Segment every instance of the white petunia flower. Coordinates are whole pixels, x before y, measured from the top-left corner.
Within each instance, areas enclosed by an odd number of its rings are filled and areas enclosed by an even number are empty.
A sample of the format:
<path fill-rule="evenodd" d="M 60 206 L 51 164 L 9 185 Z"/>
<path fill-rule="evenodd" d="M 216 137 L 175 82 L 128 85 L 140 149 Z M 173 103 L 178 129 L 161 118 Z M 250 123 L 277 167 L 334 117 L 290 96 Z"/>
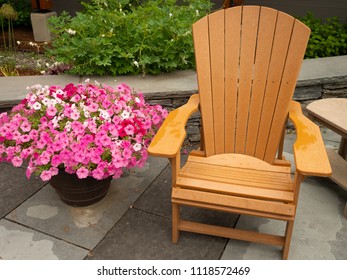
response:
<path fill-rule="evenodd" d="M 129 112 L 125 111 L 123 111 L 121 115 L 121 118 L 124 119 L 128 119 L 130 116 Z"/>
<path fill-rule="evenodd" d="M 133 145 L 133 147 L 134 151 L 138 151 L 141 150 L 142 146 L 140 143 L 137 143 Z"/>
<path fill-rule="evenodd" d="M 41 105 L 39 102 L 35 102 L 33 105 L 33 109 L 38 110 L 40 110 L 42 106 Z"/>

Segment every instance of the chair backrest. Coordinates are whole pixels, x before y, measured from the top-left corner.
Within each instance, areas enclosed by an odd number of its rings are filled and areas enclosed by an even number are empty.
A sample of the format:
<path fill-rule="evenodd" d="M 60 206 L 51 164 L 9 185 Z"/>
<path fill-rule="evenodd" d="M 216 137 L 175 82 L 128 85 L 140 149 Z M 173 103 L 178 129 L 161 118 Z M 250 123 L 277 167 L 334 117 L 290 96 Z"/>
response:
<path fill-rule="evenodd" d="M 193 32 L 200 99 L 200 108 L 202 119 L 204 144 L 203 148 L 207 156 L 224 153 L 235 153 L 251 155 L 270 163 L 274 161 L 283 130 L 288 114 L 289 105 L 292 98 L 306 48 L 310 33 L 310 29 L 302 23 L 291 16 L 270 8 L 255 6 L 240 6 L 220 10 L 201 19 L 193 24 Z"/>

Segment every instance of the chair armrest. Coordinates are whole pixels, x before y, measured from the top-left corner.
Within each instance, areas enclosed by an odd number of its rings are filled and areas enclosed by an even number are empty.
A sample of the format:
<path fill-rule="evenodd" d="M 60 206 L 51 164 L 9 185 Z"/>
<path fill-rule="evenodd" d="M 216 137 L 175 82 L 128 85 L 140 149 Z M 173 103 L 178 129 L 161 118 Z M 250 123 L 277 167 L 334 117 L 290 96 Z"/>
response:
<path fill-rule="evenodd" d="M 295 162 L 297 171 L 304 175 L 323 176 L 329 176 L 333 173 L 329 161 L 319 127 L 306 117 L 303 115 L 300 103 L 292 100 L 289 110 L 289 117 L 295 126 L 297 134 L 297 139 L 293 146 Z"/>
<path fill-rule="evenodd" d="M 195 94 L 191 96 L 186 104 L 170 112 L 169 114 L 154 137 L 148 149 L 148 153 L 154 156 L 175 157 L 177 153 L 178 153 L 186 135 L 185 127 L 188 120 L 191 115 L 198 110 L 199 104 L 199 94 Z"/>

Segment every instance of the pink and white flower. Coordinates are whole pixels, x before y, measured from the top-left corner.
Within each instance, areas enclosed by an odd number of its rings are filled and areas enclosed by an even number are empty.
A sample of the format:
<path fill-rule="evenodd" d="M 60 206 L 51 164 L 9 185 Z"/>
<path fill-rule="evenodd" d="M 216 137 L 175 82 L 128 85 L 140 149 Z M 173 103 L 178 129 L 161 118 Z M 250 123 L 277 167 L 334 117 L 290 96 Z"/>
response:
<path fill-rule="evenodd" d="M 22 165 L 24 160 L 28 160 L 28 166 L 26 173 L 28 179 L 34 171 L 44 181 L 50 180 L 52 176 L 57 175 L 60 168 L 70 173 L 76 173 L 79 178 L 93 177 L 97 179 L 103 179 L 110 176 L 117 178 L 121 176 L 124 168 L 130 168 L 134 166 L 143 166 L 147 158 L 147 148 L 152 138 L 167 115 L 167 111 L 160 106 L 153 106 L 146 103 L 142 93 L 134 92 L 127 84 L 122 84 L 114 88 L 107 85 L 85 83 L 76 85 L 70 84 L 63 87 L 58 86 L 44 87 L 39 85 L 29 86 L 30 91 L 22 103 L 14 107 L 12 112 L 0 114 L 0 162 L 7 161 L 18 167 Z"/>

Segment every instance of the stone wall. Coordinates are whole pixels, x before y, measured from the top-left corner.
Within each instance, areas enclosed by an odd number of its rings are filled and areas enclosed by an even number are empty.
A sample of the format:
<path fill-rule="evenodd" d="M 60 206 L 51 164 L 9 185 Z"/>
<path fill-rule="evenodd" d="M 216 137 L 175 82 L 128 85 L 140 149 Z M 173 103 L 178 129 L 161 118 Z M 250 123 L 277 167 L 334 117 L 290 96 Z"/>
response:
<path fill-rule="evenodd" d="M 304 108 L 310 103 L 317 99 L 337 97 L 340 98 L 347 98 L 347 76 L 339 77 L 298 81 L 295 91 L 293 99 L 300 102 Z M 164 92 L 146 93 L 146 100 L 152 104 L 160 104 L 170 111 L 186 103 L 191 95 L 197 91 L 184 91 L 182 92 Z M 199 142 L 200 140 L 200 113 L 198 112 L 193 115 L 189 120 L 186 127 L 187 136 L 186 141 L 190 143 Z"/>

